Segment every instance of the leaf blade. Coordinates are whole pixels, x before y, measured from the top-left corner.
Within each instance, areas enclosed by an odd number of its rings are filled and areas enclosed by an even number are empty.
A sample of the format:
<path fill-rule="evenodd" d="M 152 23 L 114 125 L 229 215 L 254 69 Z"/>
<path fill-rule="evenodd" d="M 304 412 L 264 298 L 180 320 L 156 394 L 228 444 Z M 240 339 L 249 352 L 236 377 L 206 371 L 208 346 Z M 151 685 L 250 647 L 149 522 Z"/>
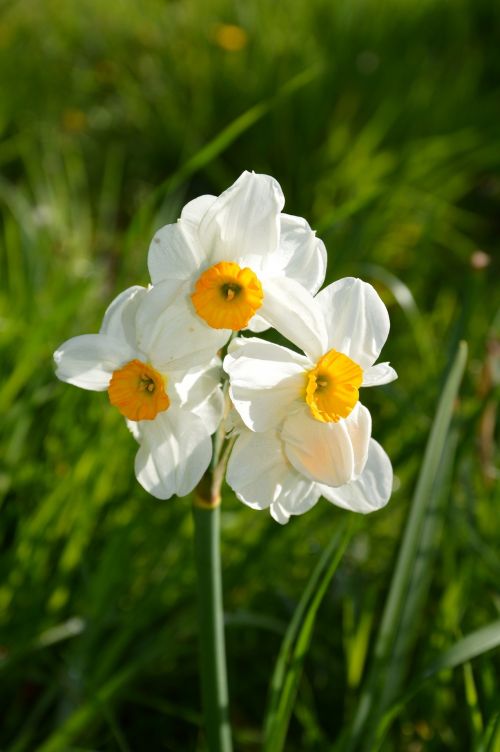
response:
<path fill-rule="evenodd" d="M 455 400 L 463 377 L 467 356 L 467 346 L 465 342 L 461 342 L 454 358 L 439 400 L 438 406 L 427 444 L 422 465 L 405 528 L 381 623 L 375 644 L 374 655 L 370 672 L 362 692 L 350 734 L 345 738 L 344 747 L 348 752 L 357 748 L 363 736 L 366 744 L 365 732 L 368 725 L 373 730 L 384 711 L 379 702 L 379 677 L 386 669 L 393 645 L 397 636 L 403 613 L 406 594 L 411 581 L 412 571 L 417 556 L 420 536 L 443 454 L 453 413 Z"/>
<path fill-rule="evenodd" d="M 317 612 L 333 576 L 342 558 L 352 534 L 352 526 L 345 525 L 338 530 L 313 571 L 299 602 L 284 637 L 276 663 L 270 685 L 270 696 L 264 724 L 264 752 L 280 752 L 284 747 L 287 731 L 300 678 L 303 662 L 307 652 L 315 622 Z"/>

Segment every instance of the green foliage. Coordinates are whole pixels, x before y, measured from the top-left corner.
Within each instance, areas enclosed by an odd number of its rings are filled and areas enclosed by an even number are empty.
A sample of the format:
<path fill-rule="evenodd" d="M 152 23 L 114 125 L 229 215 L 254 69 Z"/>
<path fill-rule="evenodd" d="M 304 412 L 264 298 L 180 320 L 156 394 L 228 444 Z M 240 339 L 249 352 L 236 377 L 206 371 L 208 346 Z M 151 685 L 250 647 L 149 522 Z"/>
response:
<path fill-rule="evenodd" d="M 309 648 L 318 609 L 325 595 L 330 582 L 345 552 L 351 533 L 341 524 L 326 549 L 308 581 L 284 636 L 271 680 L 269 698 L 264 727 L 264 749 L 270 752 L 280 752 L 284 747 L 291 715 L 294 705 L 304 660 Z"/>
<path fill-rule="evenodd" d="M 498 391 L 498 207 L 500 199 L 499 8 L 488 0 L 397 2 L 311 0 L 288 3 L 177 0 L 111 1 L 5 0 L 0 15 L 0 744 L 4 750 L 202 750 L 190 499 L 156 502 L 133 479 L 134 440 L 103 394 L 86 393 L 55 381 L 50 354 L 64 339 L 97 329 L 109 298 L 129 284 L 147 283 L 146 250 L 155 229 L 176 218 L 184 201 L 203 192 L 219 193 L 246 168 L 273 174 L 284 187 L 288 212 L 306 217 L 329 247 L 329 281 L 350 274 L 373 282 L 390 309 L 392 332 L 383 354 L 398 369 L 399 381 L 362 395 L 373 414 L 375 435 L 393 459 L 398 485 L 386 510 L 356 521 L 351 542 L 300 645 L 300 665 L 286 696 L 287 752 L 321 752 L 349 744 L 385 607 L 403 539 L 428 438 L 448 370 L 461 339 L 468 341 L 470 358 L 438 466 L 439 492 L 431 485 L 414 569 L 405 573 L 406 597 L 393 602 L 401 618 L 390 623 L 393 657 L 402 651 L 404 662 L 384 661 L 375 680 L 385 691 L 370 723 L 376 744 L 386 752 L 439 750 L 496 752 L 500 742 L 497 638 L 500 580 L 496 406 Z M 324 502 L 284 527 L 238 503 L 227 488 L 223 499 L 222 550 L 231 708 L 236 750 L 261 750 L 268 687 L 286 630 L 310 577 L 347 514 Z"/>

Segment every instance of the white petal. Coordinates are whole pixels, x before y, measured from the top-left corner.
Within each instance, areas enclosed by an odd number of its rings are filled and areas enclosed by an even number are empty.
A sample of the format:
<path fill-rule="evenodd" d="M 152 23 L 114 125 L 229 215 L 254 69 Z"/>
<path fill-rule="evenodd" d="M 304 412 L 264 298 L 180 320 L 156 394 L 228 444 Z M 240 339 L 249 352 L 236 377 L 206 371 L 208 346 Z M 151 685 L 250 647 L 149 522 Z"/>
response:
<path fill-rule="evenodd" d="M 174 399 L 179 406 L 187 409 L 200 417 L 203 421 L 206 428 L 210 435 L 216 430 L 223 416 L 224 408 L 224 400 L 221 388 L 222 365 L 219 358 L 214 358 L 211 364 L 186 371 L 169 373 L 169 395 L 174 405 Z"/>
<path fill-rule="evenodd" d="M 206 429 L 210 435 L 215 432 L 224 416 L 225 406 L 225 400 L 221 385 L 218 385 L 204 402 L 200 403 L 193 409 L 193 413 L 201 419 Z"/>
<path fill-rule="evenodd" d="M 137 308 L 136 317 L 136 337 L 143 342 L 147 341 L 150 336 L 151 326 L 163 312 L 187 291 L 190 287 L 190 283 L 181 281 L 176 279 L 166 279 L 148 288 L 145 295 L 141 297 L 140 303 Z"/>
<path fill-rule="evenodd" d="M 279 240 L 279 216 L 284 204 L 284 198 L 279 184 L 270 176 L 244 172 L 232 186 L 220 195 L 204 215 L 199 228 L 200 241 L 207 252 L 211 265 L 220 261 L 233 261 L 244 267 L 248 266 L 258 273 L 266 262 L 266 256 L 277 249 Z"/>
<path fill-rule="evenodd" d="M 294 516 L 303 514 L 311 509 L 317 502 L 321 495 L 319 484 L 313 482 L 297 472 L 288 462 L 288 472 L 286 476 L 283 476 L 281 491 L 277 499 L 272 506 L 277 503 L 290 516 Z"/>
<path fill-rule="evenodd" d="M 137 422 L 130 420 L 126 418 L 125 420 L 127 427 L 137 442 L 140 443 L 141 439 L 140 424 Z"/>
<path fill-rule="evenodd" d="M 256 509 L 264 509 L 272 505 L 278 505 L 290 515 L 303 513 L 313 506 L 319 498 L 320 493 L 317 485 L 295 471 L 284 455 L 282 444 L 275 431 L 269 431 L 259 434 L 244 430 L 237 439 L 232 451 L 227 468 L 226 480 L 236 493 L 239 499 L 249 506 Z"/>
<path fill-rule="evenodd" d="M 303 409 L 293 414 L 285 420 L 281 433 L 281 437 L 284 442 L 286 455 L 296 470 L 312 480 L 332 486 L 339 486 L 351 480 L 355 473 L 355 460 L 352 441 L 346 426 L 346 421 L 342 420 L 336 423 L 324 423 L 312 418 L 308 407 L 304 405 Z"/>
<path fill-rule="evenodd" d="M 304 287 L 294 280 L 285 277 L 273 278 L 266 277 L 261 280 L 263 286 L 264 298 L 262 306 L 259 310 L 261 317 L 270 323 L 281 334 L 302 350 L 315 362 L 327 349 L 327 333 L 322 312 L 315 299 Z"/>
<path fill-rule="evenodd" d="M 134 350 L 136 346 L 136 329 L 135 320 L 137 308 L 140 301 L 146 293 L 146 288 L 139 286 L 132 286 L 124 291 L 116 297 L 108 307 L 104 315 L 103 321 L 100 329 L 100 333 L 108 335 L 118 340 L 122 340 L 128 343 Z"/>
<path fill-rule="evenodd" d="M 305 386 L 305 372 L 313 366 L 306 358 L 284 347 L 256 338 L 246 340 L 241 338 L 231 349 L 224 361 L 224 368 L 230 377 L 230 395 L 233 403 L 246 425 L 254 431 L 264 431 L 278 426 L 301 397 Z"/>
<path fill-rule="evenodd" d="M 255 337 L 246 337 L 240 335 L 232 339 L 228 345 L 227 352 L 228 356 L 233 356 L 228 359 L 228 363 L 238 355 L 239 351 L 250 343 L 255 343 L 259 344 L 263 343 L 267 343 L 267 340 L 263 340 L 259 338 Z"/>
<path fill-rule="evenodd" d="M 318 291 L 324 281 L 326 271 L 327 255 L 324 243 L 316 236 L 305 219 L 293 215 L 281 214 L 281 223 L 279 253 L 283 273 L 301 284 L 310 292 L 314 294 Z"/>
<path fill-rule="evenodd" d="M 282 506 L 277 502 L 270 505 L 270 511 L 271 515 L 275 521 L 282 525 L 287 524 L 290 518 L 290 514 L 288 514 Z"/>
<path fill-rule="evenodd" d="M 73 338 L 63 343 L 54 354 L 54 359 L 57 367 L 56 372 L 57 377 L 63 381 L 88 390 L 103 391 L 107 389 L 113 371 L 138 356 L 137 352 L 128 346 L 124 341 L 116 339 L 105 334 L 89 334 Z"/>
<path fill-rule="evenodd" d="M 379 509 L 386 505 L 391 495 L 393 480 L 393 473 L 391 463 L 386 453 L 373 438 L 370 442 L 368 457 L 363 473 L 358 479 L 338 488 L 333 488 L 321 485 L 319 487 L 323 496 L 329 501 L 342 508 L 365 514 Z"/>
<path fill-rule="evenodd" d="M 350 414 L 344 421 L 345 426 L 348 432 L 352 445 L 354 457 L 354 477 L 358 477 L 362 472 L 365 466 L 367 460 L 372 424 L 371 415 L 367 408 L 358 402 L 353 409 Z"/>
<path fill-rule="evenodd" d="M 222 363 L 219 357 L 215 357 L 207 364 L 203 366 L 198 366 L 187 371 L 170 372 L 169 379 L 170 386 L 174 389 L 179 401 L 179 406 L 192 410 L 207 399 L 216 387 L 220 385 L 222 373 Z"/>
<path fill-rule="evenodd" d="M 390 323 L 387 309 L 375 290 L 371 285 L 355 278 L 344 278 L 328 286 L 319 292 L 315 299 L 322 309 L 328 332 L 328 349 L 334 349 L 345 354 L 365 369 L 375 362 L 388 336 Z"/>
<path fill-rule="evenodd" d="M 195 312 L 189 295 L 190 283 L 185 284 L 176 295 L 172 295 L 171 281 L 165 281 L 151 288 L 140 302 L 137 314 L 137 331 L 138 345 L 148 356 L 154 367 L 167 374 L 173 370 L 188 369 L 200 364 L 208 363 L 229 338 L 231 331 L 214 329 L 206 324 Z"/>
<path fill-rule="evenodd" d="M 135 470 L 137 479 L 144 489 L 157 498 L 167 499 L 174 495 L 183 496 L 191 492 L 201 479 L 210 462 L 212 451 L 212 444 L 209 434 L 200 418 L 181 408 L 171 406 L 168 410 L 161 412 L 153 421 L 141 421 L 140 426 L 141 445 L 136 455 Z"/>
<path fill-rule="evenodd" d="M 181 213 L 181 221 L 183 225 L 185 224 L 189 225 L 198 232 L 199 226 L 203 218 L 209 209 L 217 199 L 217 197 L 209 194 L 205 194 L 193 199 L 184 206 Z"/>
<path fill-rule="evenodd" d="M 256 313 L 250 320 L 246 328 L 254 333 L 262 333 L 270 328 L 270 324 L 257 314 Z"/>
<path fill-rule="evenodd" d="M 203 253 L 200 245 L 189 231 L 185 232 L 180 221 L 179 222 L 162 227 L 154 236 L 149 249 L 148 258 L 148 267 L 153 285 L 166 279 L 184 281 L 191 278 L 199 268 L 203 261 Z"/>
<path fill-rule="evenodd" d="M 397 379 L 398 377 L 396 371 L 387 363 L 380 363 L 367 369 L 363 373 L 363 381 L 362 386 L 365 387 L 381 385 L 389 383 Z"/>

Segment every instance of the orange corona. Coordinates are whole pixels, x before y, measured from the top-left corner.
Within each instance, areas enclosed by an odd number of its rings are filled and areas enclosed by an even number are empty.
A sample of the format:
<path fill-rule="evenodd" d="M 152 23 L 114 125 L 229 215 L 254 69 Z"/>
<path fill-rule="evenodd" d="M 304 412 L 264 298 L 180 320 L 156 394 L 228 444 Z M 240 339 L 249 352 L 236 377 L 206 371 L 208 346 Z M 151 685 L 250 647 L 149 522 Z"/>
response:
<path fill-rule="evenodd" d="M 149 365 L 139 360 L 132 360 L 121 368 L 113 372 L 108 389 L 109 399 L 112 405 L 116 406 L 123 415 L 133 421 L 148 420 L 154 419 L 159 412 L 166 410 L 169 406 L 170 402 L 165 390 L 165 379 L 161 374 Z"/>
<path fill-rule="evenodd" d="M 347 356 L 335 350 L 330 350 L 320 358 L 315 367 L 308 372 L 305 398 L 314 418 L 322 422 L 338 422 L 340 418 L 347 418 L 359 399 L 359 391 L 363 378 L 363 372 L 360 366 Z"/>
<path fill-rule="evenodd" d="M 203 272 L 196 282 L 195 289 L 191 296 L 194 307 L 198 315 L 210 326 L 217 329 L 229 329 L 236 331 L 245 328 L 250 320 L 261 306 L 264 296 L 261 284 L 254 272 L 248 268 L 241 268 L 234 262 L 219 262 Z"/>

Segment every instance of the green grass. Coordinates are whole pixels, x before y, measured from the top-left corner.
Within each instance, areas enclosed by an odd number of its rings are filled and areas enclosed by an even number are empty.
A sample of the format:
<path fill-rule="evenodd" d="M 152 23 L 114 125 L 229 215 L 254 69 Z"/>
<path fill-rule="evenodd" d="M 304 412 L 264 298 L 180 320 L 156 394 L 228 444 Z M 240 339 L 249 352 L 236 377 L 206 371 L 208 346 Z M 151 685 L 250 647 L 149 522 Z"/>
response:
<path fill-rule="evenodd" d="M 498 254 L 500 186 L 500 60 L 497 50 L 500 10 L 488 0 L 259 2 L 164 0 L 62 3 L 55 0 L 4 0 L 0 9 L 0 731 L 0 748 L 13 752 L 84 750 L 202 750 L 191 500 L 154 501 L 136 484 L 133 473 L 134 441 L 104 395 L 81 392 L 54 379 L 50 354 L 65 338 L 97 329 L 109 298 L 129 284 L 147 283 L 146 254 L 154 230 L 177 217 L 183 202 L 203 192 L 220 193 L 246 168 L 273 174 L 284 187 L 287 212 L 307 217 L 330 251 L 328 281 L 351 274 L 373 282 L 390 309 L 392 330 L 383 356 L 397 368 L 399 381 L 363 396 L 373 415 L 374 434 L 393 459 L 398 485 L 389 506 L 378 514 L 356 520 L 352 538 L 320 605 L 293 692 L 286 752 L 343 752 L 353 742 L 361 701 L 372 685 L 386 687 L 369 719 L 372 749 L 361 735 L 357 750 L 499 752 L 499 655 L 493 651 L 500 609 L 500 579 L 496 405 L 498 394 Z M 237 751 L 261 750 L 272 674 L 286 631 L 312 573 L 347 515 L 325 502 L 282 529 L 267 515 L 243 507 L 227 489 L 223 499 L 222 548 L 231 710 Z M 372 680 L 377 640 L 431 426 L 460 340 L 468 342 L 469 358 L 443 451 L 438 485 L 431 488 L 413 577 L 395 629 L 394 646 L 405 655 L 402 666 L 386 660 Z M 235 24 L 245 31 L 240 51 L 220 47 L 222 24 Z M 488 268 L 473 268 L 478 249 L 491 257 Z"/>

